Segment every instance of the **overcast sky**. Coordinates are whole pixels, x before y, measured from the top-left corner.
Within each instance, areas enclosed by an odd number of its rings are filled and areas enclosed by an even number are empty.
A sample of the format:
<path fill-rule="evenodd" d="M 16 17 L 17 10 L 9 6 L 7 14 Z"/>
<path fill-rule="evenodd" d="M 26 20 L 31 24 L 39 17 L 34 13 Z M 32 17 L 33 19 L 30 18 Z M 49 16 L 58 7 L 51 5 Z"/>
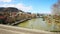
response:
<path fill-rule="evenodd" d="M 57 0 L 0 0 L 0 7 L 15 7 L 26 12 L 37 13 L 49 13 L 47 14 L 51 13 L 51 8 L 53 4 L 57 2 Z"/>

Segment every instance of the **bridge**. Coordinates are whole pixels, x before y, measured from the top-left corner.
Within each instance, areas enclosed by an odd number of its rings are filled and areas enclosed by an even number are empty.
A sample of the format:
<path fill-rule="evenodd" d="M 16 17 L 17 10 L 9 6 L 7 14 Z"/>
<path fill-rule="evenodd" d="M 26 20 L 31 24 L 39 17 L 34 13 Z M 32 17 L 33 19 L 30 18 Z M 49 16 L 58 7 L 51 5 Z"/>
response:
<path fill-rule="evenodd" d="M 14 26 L 4 25 L 0 24 L 0 34 L 56 34 L 54 33 L 45 31 L 32 29 L 23 28 Z"/>

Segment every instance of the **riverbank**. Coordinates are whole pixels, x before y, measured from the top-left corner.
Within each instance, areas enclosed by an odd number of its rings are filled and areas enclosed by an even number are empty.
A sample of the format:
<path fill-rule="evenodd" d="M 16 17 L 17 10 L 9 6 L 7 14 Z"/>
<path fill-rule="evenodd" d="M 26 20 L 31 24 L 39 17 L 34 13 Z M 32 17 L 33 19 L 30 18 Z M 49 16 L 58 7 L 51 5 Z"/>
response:
<path fill-rule="evenodd" d="M 17 22 L 10 24 L 13 26 L 15 26 L 26 21 L 31 20 L 29 19 L 22 19 L 24 20 L 16 21 Z"/>
<path fill-rule="evenodd" d="M 24 22 L 29 21 L 27 20 L 38 19 L 36 18 L 27 18 L 29 19 L 25 19 L 17 21 L 16 22 L 11 24 L 13 26 L 15 26 Z"/>

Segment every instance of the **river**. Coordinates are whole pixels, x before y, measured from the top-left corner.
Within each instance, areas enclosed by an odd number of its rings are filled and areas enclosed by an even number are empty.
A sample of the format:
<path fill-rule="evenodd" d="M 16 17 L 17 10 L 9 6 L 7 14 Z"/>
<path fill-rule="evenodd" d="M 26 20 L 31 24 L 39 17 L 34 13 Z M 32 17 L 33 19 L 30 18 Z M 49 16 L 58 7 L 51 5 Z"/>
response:
<path fill-rule="evenodd" d="M 55 27 L 51 24 L 46 23 L 46 21 L 43 21 L 43 18 L 35 18 L 37 19 L 32 19 L 19 24 L 16 26 L 21 27 L 33 29 L 43 30 L 50 31 L 54 29 L 53 27 Z"/>

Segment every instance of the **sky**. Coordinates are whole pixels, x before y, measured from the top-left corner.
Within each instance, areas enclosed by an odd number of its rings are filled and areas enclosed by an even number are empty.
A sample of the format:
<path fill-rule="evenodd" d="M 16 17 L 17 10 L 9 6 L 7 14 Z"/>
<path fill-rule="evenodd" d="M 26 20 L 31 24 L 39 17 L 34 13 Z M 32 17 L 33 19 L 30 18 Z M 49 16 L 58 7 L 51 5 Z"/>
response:
<path fill-rule="evenodd" d="M 53 4 L 57 2 L 57 0 L 0 0 L 0 7 L 15 7 L 19 9 L 20 10 L 24 11 L 25 12 L 38 13 L 43 13 L 50 14 L 52 10 L 53 9 L 51 9 Z"/>

